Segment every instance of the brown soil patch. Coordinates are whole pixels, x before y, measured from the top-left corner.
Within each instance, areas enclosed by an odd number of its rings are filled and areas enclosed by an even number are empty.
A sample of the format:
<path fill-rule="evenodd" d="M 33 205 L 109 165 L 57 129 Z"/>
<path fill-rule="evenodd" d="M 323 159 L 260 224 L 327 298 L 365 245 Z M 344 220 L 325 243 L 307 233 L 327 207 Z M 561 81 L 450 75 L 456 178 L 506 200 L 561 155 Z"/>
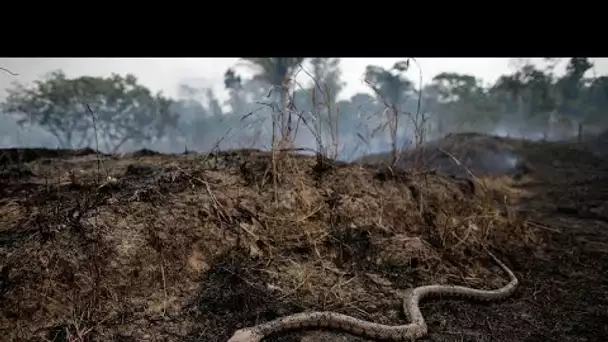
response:
<path fill-rule="evenodd" d="M 594 235 L 567 238 L 537 223 L 525 223 L 511 207 L 533 204 L 539 190 L 534 188 L 525 200 L 516 189 L 534 181 L 526 178 L 517 182 L 496 178 L 482 186 L 473 181 L 447 178 L 432 172 L 412 173 L 342 164 L 319 167 L 315 158 L 283 153 L 274 168 L 268 154 L 246 149 L 205 156 L 172 156 L 141 153 L 122 158 L 92 155 L 4 164 L 0 168 L 17 170 L 25 176 L 0 178 L 0 331 L 5 341 L 226 341 L 236 329 L 304 310 L 331 310 L 386 324 L 404 324 L 400 298 L 406 288 L 433 283 L 459 284 L 483 288 L 500 287 L 506 279 L 481 249 L 490 246 L 522 279 L 521 289 L 511 298 L 499 303 L 480 304 L 453 300 L 425 301 L 422 306 L 431 331 L 426 340 L 449 341 L 602 340 L 602 303 L 608 283 L 598 270 L 605 241 Z M 363 341 L 346 333 L 296 332 L 268 338 L 273 341 L 329 340 Z M 584 246 L 574 257 L 562 249 Z M 569 288 L 584 287 L 591 298 Z"/>

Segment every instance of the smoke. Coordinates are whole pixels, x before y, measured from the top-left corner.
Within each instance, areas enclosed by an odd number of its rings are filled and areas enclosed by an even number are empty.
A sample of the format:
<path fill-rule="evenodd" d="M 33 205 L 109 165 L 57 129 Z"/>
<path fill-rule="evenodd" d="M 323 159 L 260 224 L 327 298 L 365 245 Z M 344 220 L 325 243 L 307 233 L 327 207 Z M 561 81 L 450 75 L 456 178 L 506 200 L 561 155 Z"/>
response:
<path fill-rule="evenodd" d="M 508 138 L 520 139 L 524 139 L 534 141 L 546 140 L 547 136 L 546 131 L 541 128 L 535 128 L 527 126 L 525 122 L 517 123 L 499 122 L 495 128 L 488 132 L 491 135 Z"/>
<path fill-rule="evenodd" d="M 280 108 L 268 85 L 252 80 L 251 74 L 243 73 L 245 79 L 240 90 L 223 90 L 220 74 L 233 65 L 234 61 L 222 63 L 221 70 L 200 69 L 199 74 L 216 75 L 208 79 L 189 75 L 192 71 L 183 67 L 180 75 L 169 80 L 166 75 L 153 80 L 142 76 L 141 83 L 149 86 L 154 92 L 163 83 L 172 85 L 172 91 L 166 92 L 177 101 L 173 108 L 180 116 L 177 126 L 161 138 L 144 143 L 129 142 L 123 145 L 120 151 L 125 152 L 146 148 L 157 150 L 164 153 L 180 153 L 187 149 L 204 153 L 214 149 L 255 148 L 268 149 L 271 143 L 272 118 Z M 317 150 L 319 135 L 327 153 L 332 153 L 337 146 L 339 160 L 352 160 L 364 155 L 389 152 L 392 147 L 390 128 L 386 124 L 390 116 L 383 103 L 370 94 L 360 80 L 360 72 L 367 64 L 390 65 L 399 59 L 369 61 L 363 60 L 343 59 L 343 73 L 348 76 L 347 86 L 331 109 L 338 118 L 331 130 L 328 122 L 324 122 L 322 132 L 317 132 L 318 127 L 313 114 L 328 108 L 315 108 L 308 90 L 300 88 L 295 89 L 292 115 L 297 134 L 293 137 L 296 147 Z M 435 141 L 450 133 L 471 132 L 485 133 L 498 136 L 534 140 L 559 140 L 572 138 L 577 132 L 571 128 L 558 129 L 559 124 L 551 124 L 547 117 L 539 116 L 535 119 L 523 119 L 515 113 L 503 111 L 497 114 L 498 118 L 480 119 L 483 115 L 465 116 L 478 110 L 474 105 L 456 110 L 447 105 L 438 110 L 424 101 L 419 109 L 417 94 L 412 94 L 403 105 L 403 114 L 399 115 L 397 146 L 405 149 L 413 147 L 422 133 L 424 141 Z M 21 127 L 13 116 L 0 115 L 0 147 L 58 147 L 54 137 L 40 126 Z M 121 62 L 113 61 L 117 73 L 126 72 L 125 64 L 134 65 L 132 59 Z M 506 156 L 502 162 L 507 167 L 518 163 L 516 156 Z M 305 87 L 310 85 L 310 79 L 306 80 L 305 72 L 298 76 L 298 83 Z M 348 65 L 360 63 L 363 67 L 356 72 L 348 71 Z M 425 71 L 427 79 L 446 68 L 434 71 Z M 489 78 L 498 78 L 501 68 L 492 68 L 494 74 Z M 149 61 L 158 69 L 166 68 L 165 64 Z M 92 75 L 109 74 L 111 70 L 104 70 Z M 423 69 L 430 64 L 423 59 L 420 63 Z M 85 73 L 84 64 L 79 61 L 80 72 Z M 417 81 L 417 70 L 410 76 Z M 195 63 L 180 60 L 172 63 Z M 475 60 L 470 67 L 481 62 Z M 67 75 L 73 77 L 76 73 L 72 72 Z M 12 66 L 17 71 L 23 68 Z"/>

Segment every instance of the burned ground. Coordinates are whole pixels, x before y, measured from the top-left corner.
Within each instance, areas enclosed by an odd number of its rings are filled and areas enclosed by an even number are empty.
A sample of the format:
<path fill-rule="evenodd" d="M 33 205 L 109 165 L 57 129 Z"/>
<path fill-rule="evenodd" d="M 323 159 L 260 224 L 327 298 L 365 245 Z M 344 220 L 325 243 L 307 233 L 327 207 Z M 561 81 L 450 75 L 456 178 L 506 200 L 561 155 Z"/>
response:
<path fill-rule="evenodd" d="M 517 150 L 513 145 L 517 140 L 476 133 L 464 133 L 460 134 L 450 134 L 442 139 L 430 142 L 420 147 L 405 149 L 399 157 L 396 166 L 403 169 L 431 168 L 440 172 L 459 177 L 470 177 L 470 172 L 478 176 L 515 175 L 528 172 L 530 164 L 520 157 Z M 391 153 L 380 153 L 361 157 L 356 162 L 361 164 L 382 165 L 391 165 Z"/>
<path fill-rule="evenodd" d="M 529 165 L 529 171 L 515 178 L 505 175 L 471 179 L 448 177 L 436 172 L 409 172 L 341 163 L 318 168 L 317 159 L 284 152 L 275 156 L 254 150 L 221 152 L 211 155 L 166 155 L 142 153 L 119 157 L 93 154 L 4 160 L 0 166 L 0 334 L 5 341 L 226 341 L 236 329 L 307 310 L 331 310 L 386 324 L 404 324 L 400 298 L 408 287 L 434 283 L 457 284 L 485 288 L 501 286 L 507 279 L 482 250 L 489 246 L 522 280 L 517 293 L 504 301 L 487 304 L 447 299 L 426 301 L 421 304 L 430 329 L 427 341 L 605 341 L 607 336 L 608 296 L 606 211 L 608 164 L 597 156 L 557 144 L 500 141 Z M 292 332 L 270 337 L 268 341 L 365 341 L 342 332 Z"/>

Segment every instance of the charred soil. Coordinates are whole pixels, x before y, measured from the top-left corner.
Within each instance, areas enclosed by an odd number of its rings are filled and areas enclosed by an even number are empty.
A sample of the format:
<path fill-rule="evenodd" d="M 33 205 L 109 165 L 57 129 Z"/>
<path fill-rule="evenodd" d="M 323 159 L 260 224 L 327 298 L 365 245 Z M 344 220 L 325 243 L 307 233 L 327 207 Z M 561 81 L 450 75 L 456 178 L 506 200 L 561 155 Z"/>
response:
<path fill-rule="evenodd" d="M 505 284 L 505 275 L 485 255 L 484 248 L 490 248 L 518 275 L 522 284 L 514 296 L 500 302 L 486 304 L 448 299 L 423 301 L 422 308 L 430 329 L 426 341 L 604 341 L 608 335 L 604 322 L 608 319 L 608 232 L 603 207 L 608 166 L 595 156 L 563 152 L 558 166 L 546 164 L 535 149 L 562 148 L 521 144 L 512 148 L 532 161 L 529 173 L 521 177 L 493 176 L 472 179 L 449 177 L 433 172 L 410 172 L 326 161 L 287 152 L 274 155 L 254 150 L 228 151 L 210 155 L 167 155 L 143 153 L 120 157 L 85 154 L 3 159 L 0 168 L 0 340 L 15 341 L 226 341 L 236 329 L 305 310 L 331 310 L 386 324 L 404 324 L 400 300 L 406 288 L 433 283 L 456 284 L 489 289 Z M 268 341 L 364 341 L 341 332 L 299 331 L 269 337 Z"/>

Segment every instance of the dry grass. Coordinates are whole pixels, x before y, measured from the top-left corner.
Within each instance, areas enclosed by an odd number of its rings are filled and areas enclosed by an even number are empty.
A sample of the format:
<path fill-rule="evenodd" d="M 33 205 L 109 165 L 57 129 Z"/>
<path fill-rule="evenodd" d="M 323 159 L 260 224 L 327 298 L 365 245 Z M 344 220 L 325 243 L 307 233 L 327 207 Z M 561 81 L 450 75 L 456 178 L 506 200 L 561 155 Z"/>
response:
<path fill-rule="evenodd" d="M 533 230 L 525 228 L 515 217 L 497 209 L 491 196 L 468 181 L 456 181 L 431 173 L 390 172 L 353 165 L 332 163 L 319 169 L 316 158 L 281 152 L 274 168 L 271 155 L 253 150 L 222 152 L 208 156 L 150 156 L 100 157 L 108 173 L 118 181 L 100 187 L 96 156 L 37 160 L 21 164 L 23 176 L 2 179 L 0 250 L 2 272 L 0 326 L 6 340 L 106 341 L 123 338 L 181 340 L 197 332 L 218 341 L 228 337 L 238 326 L 308 308 L 334 310 L 385 323 L 400 322 L 398 307 L 400 288 L 438 282 L 483 287 L 497 286 L 500 282 L 481 251 L 486 245 L 503 252 L 537 242 Z"/>

